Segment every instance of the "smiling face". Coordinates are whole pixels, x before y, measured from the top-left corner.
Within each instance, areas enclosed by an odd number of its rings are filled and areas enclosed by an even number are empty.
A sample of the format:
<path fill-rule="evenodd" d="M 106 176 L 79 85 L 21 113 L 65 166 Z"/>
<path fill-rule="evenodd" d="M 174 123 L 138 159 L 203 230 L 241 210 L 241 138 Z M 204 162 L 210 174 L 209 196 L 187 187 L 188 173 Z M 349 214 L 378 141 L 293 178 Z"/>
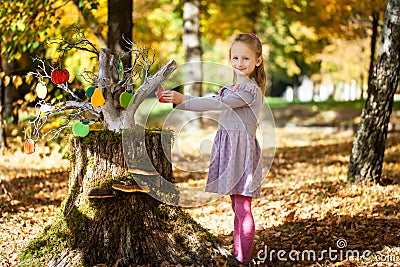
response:
<path fill-rule="evenodd" d="M 250 77 L 254 70 L 256 66 L 258 66 L 262 63 L 262 59 L 261 56 L 257 58 L 255 52 L 249 48 L 249 46 L 242 42 L 237 42 L 233 43 L 231 48 L 230 55 L 231 64 L 233 68 L 241 72 L 247 76 Z"/>

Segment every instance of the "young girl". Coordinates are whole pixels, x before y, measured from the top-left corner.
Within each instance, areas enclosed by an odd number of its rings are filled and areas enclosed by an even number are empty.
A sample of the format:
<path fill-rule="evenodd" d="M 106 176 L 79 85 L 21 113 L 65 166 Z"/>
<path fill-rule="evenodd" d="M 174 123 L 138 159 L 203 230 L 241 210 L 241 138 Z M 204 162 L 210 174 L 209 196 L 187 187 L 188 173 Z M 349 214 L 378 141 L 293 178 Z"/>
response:
<path fill-rule="evenodd" d="M 235 73 L 235 84 L 222 87 L 217 96 L 209 97 L 197 97 L 181 94 L 175 91 L 163 91 L 162 95 L 165 102 L 176 104 L 178 109 L 194 111 L 221 110 L 218 129 L 214 142 L 212 151 L 208 178 L 206 187 L 206 191 L 230 196 L 232 203 L 232 208 L 235 214 L 234 225 L 234 254 L 240 263 L 249 264 L 251 260 L 251 251 L 254 239 L 255 227 L 251 209 L 251 202 L 253 197 L 259 197 L 262 178 L 262 163 L 261 150 L 255 135 L 258 124 L 257 117 L 262 106 L 266 85 L 266 74 L 263 66 L 262 51 L 262 45 L 258 37 L 254 34 L 237 34 L 234 39 L 229 50 L 230 61 Z"/>

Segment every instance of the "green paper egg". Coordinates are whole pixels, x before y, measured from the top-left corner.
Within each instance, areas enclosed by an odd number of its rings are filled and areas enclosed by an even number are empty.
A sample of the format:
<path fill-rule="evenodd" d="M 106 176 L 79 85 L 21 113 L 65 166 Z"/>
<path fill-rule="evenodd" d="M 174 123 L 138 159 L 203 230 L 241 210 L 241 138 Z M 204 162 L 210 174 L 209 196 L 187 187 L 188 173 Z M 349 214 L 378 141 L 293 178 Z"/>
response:
<path fill-rule="evenodd" d="M 75 122 L 73 126 L 72 131 L 75 137 L 76 136 L 83 137 L 87 136 L 90 130 L 90 128 L 88 124 L 84 124 L 83 122 L 77 121 L 79 122 Z"/>
<path fill-rule="evenodd" d="M 91 98 L 94 92 L 95 88 L 94 86 L 91 86 L 87 88 L 85 92 L 85 95 L 89 98 Z"/>
<path fill-rule="evenodd" d="M 125 108 L 129 106 L 132 102 L 131 99 L 132 101 L 133 95 L 131 93 L 127 92 L 123 92 L 120 96 L 120 102 L 121 106 Z"/>

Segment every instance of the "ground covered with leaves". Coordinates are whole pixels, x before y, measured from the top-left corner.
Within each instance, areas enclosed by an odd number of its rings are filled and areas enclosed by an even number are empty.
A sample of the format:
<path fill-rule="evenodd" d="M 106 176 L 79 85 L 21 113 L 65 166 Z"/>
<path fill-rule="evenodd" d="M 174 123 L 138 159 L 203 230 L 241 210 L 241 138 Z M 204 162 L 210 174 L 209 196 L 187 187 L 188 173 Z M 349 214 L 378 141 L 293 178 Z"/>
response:
<path fill-rule="evenodd" d="M 260 259 L 259 266 L 400 266 L 400 132 L 391 132 L 388 137 L 383 175 L 383 185 L 356 185 L 345 181 L 353 137 L 352 130 L 339 130 L 335 128 L 287 127 L 276 129 L 276 141 L 277 145 L 273 165 L 262 187 L 261 197 L 253 201 L 253 212 L 256 223 L 256 236 L 252 257 Z M 38 147 L 35 155 L 24 155 L 18 147 L 0 159 L 0 266 L 13 266 L 18 264 L 18 254 L 27 244 L 43 231 L 44 227 L 54 221 L 57 209 L 67 193 L 69 163 L 59 152 L 58 147 Z M 227 196 L 204 206 L 184 209 L 195 219 L 212 233 L 220 237 L 226 248 L 232 250 L 233 214 Z M 206 173 L 194 177 L 193 174 L 176 171 L 177 182 L 183 185 L 205 183 Z M 224 266 L 225 262 L 221 259 L 219 265 Z"/>

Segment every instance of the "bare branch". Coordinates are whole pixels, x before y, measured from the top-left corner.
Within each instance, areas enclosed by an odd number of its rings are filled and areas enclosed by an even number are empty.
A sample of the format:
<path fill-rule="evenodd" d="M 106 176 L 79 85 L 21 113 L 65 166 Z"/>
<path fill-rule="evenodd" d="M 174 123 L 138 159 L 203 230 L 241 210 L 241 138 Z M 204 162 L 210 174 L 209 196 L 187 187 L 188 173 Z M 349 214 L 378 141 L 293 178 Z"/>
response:
<path fill-rule="evenodd" d="M 101 115 L 101 108 L 97 107 L 93 107 L 90 102 L 82 102 L 70 101 L 66 101 L 66 102 L 63 108 L 62 108 L 63 110 L 72 109 L 77 109 L 81 111 L 85 111 L 89 112 L 95 116 L 98 117 L 102 116 Z"/>
<path fill-rule="evenodd" d="M 77 27 L 73 26 L 71 31 L 75 31 L 75 33 L 72 38 L 72 40 L 68 40 L 65 38 L 56 39 L 52 41 L 48 42 L 51 44 L 57 44 L 58 46 L 58 50 L 62 53 L 61 57 L 63 57 L 65 53 L 73 49 L 85 51 L 95 54 L 97 58 L 99 56 L 99 52 L 93 43 L 88 40 L 85 36 L 83 32 L 78 29 Z"/>
<path fill-rule="evenodd" d="M 134 95 L 133 99 L 133 104 L 128 107 L 126 111 L 125 117 L 123 122 L 123 126 L 125 129 L 133 127 L 135 123 L 134 119 L 134 115 L 136 112 L 139 106 L 148 95 L 165 80 L 169 78 L 172 73 L 177 67 L 176 62 L 172 59 L 161 68 L 155 75 L 150 78 L 146 79 L 146 80 L 137 90 Z"/>
<path fill-rule="evenodd" d="M 87 82 L 91 84 L 94 84 L 97 79 L 97 75 L 96 75 L 91 71 L 85 71 L 87 70 L 84 71 L 78 76 L 81 77 Z"/>
<path fill-rule="evenodd" d="M 38 68 L 42 71 L 40 72 L 30 72 L 30 74 L 39 79 L 42 79 L 47 78 L 51 79 L 51 75 L 47 73 L 45 61 L 38 56 L 35 56 L 37 57 L 32 58 L 33 62 L 39 61 Z"/>

